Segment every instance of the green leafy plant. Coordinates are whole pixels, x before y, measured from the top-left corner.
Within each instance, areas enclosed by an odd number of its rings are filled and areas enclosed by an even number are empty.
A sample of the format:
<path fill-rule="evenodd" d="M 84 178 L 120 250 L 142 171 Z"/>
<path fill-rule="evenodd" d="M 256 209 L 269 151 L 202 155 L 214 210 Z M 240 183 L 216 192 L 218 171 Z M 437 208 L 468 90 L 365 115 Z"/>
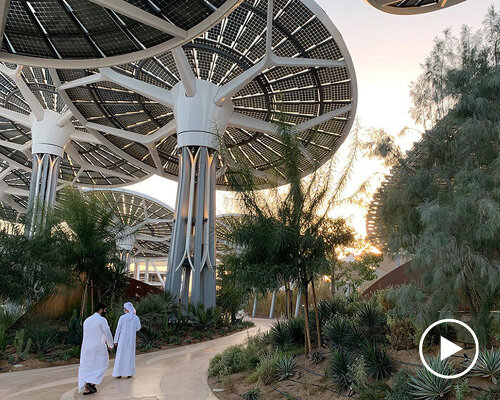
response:
<path fill-rule="evenodd" d="M 14 344 L 13 344 L 17 355 L 20 360 L 25 360 L 28 358 L 29 354 L 32 344 L 32 339 L 30 338 L 27 339 L 26 343 L 24 343 L 25 334 L 25 330 L 21 328 L 21 330 L 15 332 Z"/>
<path fill-rule="evenodd" d="M 360 392 L 358 396 L 358 400 L 381 400 L 385 399 L 387 393 L 390 389 L 386 383 L 382 382 L 375 382 L 375 383 L 365 388 Z"/>
<path fill-rule="evenodd" d="M 409 393 L 410 391 L 410 387 L 408 382 L 409 380 L 409 372 L 405 369 L 401 369 L 395 375 L 392 388 L 388 392 L 384 400 L 413 400 L 413 396 Z"/>
<path fill-rule="evenodd" d="M 243 394 L 243 396 L 242 396 L 244 400 L 259 400 L 261 397 L 261 393 L 260 389 L 256 388 L 255 388 L 253 389 L 252 389 Z"/>
<path fill-rule="evenodd" d="M 305 329 L 304 320 L 299 318 L 293 318 L 286 321 L 285 326 L 285 330 L 287 331 L 287 335 L 289 340 L 289 343 L 299 347 L 303 346 L 305 342 Z"/>
<path fill-rule="evenodd" d="M 269 331 L 269 336 L 273 345 L 277 347 L 282 348 L 290 344 L 290 332 L 287 326 L 286 321 L 278 321 L 272 325 Z"/>
<path fill-rule="evenodd" d="M 47 323 L 40 323 L 42 324 L 32 325 L 26 329 L 28 336 L 32 339 L 33 349 L 39 358 L 40 357 L 46 355 L 50 349 L 54 347 L 61 333 L 56 329 L 52 327 Z"/>
<path fill-rule="evenodd" d="M 161 333 L 156 329 L 154 327 L 152 328 L 146 325 L 142 325 L 142 327 L 138 334 L 140 341 L 138 348 L 142 351 L 147 351 L 154 347 L 160 348 Z"/>
<path fill-rule="evenodd" d="M 389 341 L 393 349 L 398 350 L 406 350 L 411 349 L 415 347 L 415 331 L 416 331 L 414 323 L 409 319 L 398 319 L 400 318 L 389 321 Z"/>
<path fill-rule="evenodd" d="M 360 393 L 364 391 L 367 387 L 368 383 L 368 377 L 366 371 L 364 357 L 359 355 L 352 363 L 349 367 L 349 376 L 352 383 L 352 388 L 355 392 Z"/>
<path fill-rule="evenodd" d="M 208 375 L 220 378 L 242 371 L 248 366 L 245 349 L 243 345 L 238 345 L 236 346 L 231 346 L 210 360 Z"/>
<path fill-rule="evenodd" d="M 278 359 L 276 363 L 276 378 L 278 381 L 282 381 L 292 377 L 296 373 L 298 369 L 297 357 L 290 355 L 281 355 Z"/>
<path fill-rule="evenodd" d="M 489 388 L 488 393 L 482 394 L 484 395 L 479 396 L 477 400 L 498 400 L 500 396 L 500 387 L 496 386 L 492 386 L 494 387 Z"/>
<path fill-rule="evenodd" d="M 186 315 L 189 322 L 192 326 L 203 329 L 208 329 L 213 328 L 220 322 L 222 314 L 219 308 L 215 307 L 210 307 L 205 309 L 204 303 L 199 303 L 196 305 L 192 304 L 188 304 L 187 311 Z"/>
<path fill-rule="evenodd" d="M 344 318 L 336 318 L 329 321 L 325 324 L 324 330 L 324 334 L 327 342 L 331 348 L 336 349 L 342 350 L 346 350 L 350 349 L 355 346 L 358 338 L 356 330 L 353 324 L 348 320 Z"/>
<path fill-rule="evenodd" d="M 455 396 L 456 400 L 464 400 L 467 394 L 470 390 L 469 386 L 468 379 L 464 379 L 459 381 L 454 385 L 453 389 Z"/>
<path fill-rule="evenodd" d="M 7 343 L 6 326 L 7 325 L 0 324 L 0 352 L 1 352 L 5 351 Z"/>
<path fill-rule="evenodd" d="M 417 400 L 436 400 L 441 398 L 448 394 L 453 389 L 453 383 L 451 380 L 438 377 L 433 374 L 426 369 L 418 369 L 416 376 L 411 376 L 410 379 L 409 384 L 411 388 L 410 393 Z M 438 358 L 429 358 L 427 362 L 430 368 L 436 372 L 445 375 L 450 375 L 454 370 L 452 364 L 447 360 L 442 361 Z"/>
<path fill-rule="evenodd" d="M 389 378 L 392 374 L 395 368 L 394 361 L 384 348 L 377 344 L 376 344 L 367 340 L 360 345 L 360 351 L 365 361 L 365 368 L 368 375 L 377 380 L 384 380 Z"/>
<path fill-rule="evenodd" d="M 471 370 L 470 373 L 473 376 L 477 376 L 487 378 L 491 380 L 495 384 L 497 384 L 498 378 L 500 375 L 500 350 L 490 349 L 492 350 L 481 350 L 477 362 Z"/>
<path fill-rule="evenodd" d="M 310 359 L 312 363 L 317 364 L 318 364 L 324 361 L 326 357 L 324 352 L 321 350 L 313 350 L 310 354 Z"/>
<path fill-rule="evenodd" d="M 356 321 L 356 326 L 361 336 L 374 343 L 383 343 L 386 341 L 386 337 L 389 331 L 387 320 L 387 316 L 375 303 L 363 303 L 358 311 Z"/>
<path fill-rule="evenodd" d="M 354 360 L 352 355 L 342 351 L 335 349 L 330 356 L 328 362 L 329 360 L 328 371 L 327 369 L 328 375 L 335 385 L 340 392 L 346 392 L 350 387 L 352 383 L 352 380 L 350 368 Z"/>
<path fill-rule="evenodd" d="M 81 319 L 78 316 L 76 308 L 72 313 L 72 315 L 68 323 L 68 331 L 64 339 L 65 343 L 72 345 L 78 345 L 82 342 L 83 334 L 83 327 Z"/>
<path fill-rule="evenodd" d="M 268 352 L 270 353 L 265 353 L 260 356 L 260 359 L 258 364 L 254 371 L 247 379 L 250 382 L 259 382 L 264 385 L 268 385 L 270 383 L 275 379 L 277 371 L 277 363 L 280 357 L 280 354 L 272 352 Z"/>

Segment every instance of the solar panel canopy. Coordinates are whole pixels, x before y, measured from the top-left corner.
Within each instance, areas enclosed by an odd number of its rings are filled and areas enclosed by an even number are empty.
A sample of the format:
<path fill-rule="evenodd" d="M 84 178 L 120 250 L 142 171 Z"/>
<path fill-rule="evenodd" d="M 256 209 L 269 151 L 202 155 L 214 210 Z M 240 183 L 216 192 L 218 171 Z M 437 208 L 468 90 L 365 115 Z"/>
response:
<path fill-rule="evenodd" d="M 236 6 L 242 0 L 31 0 L 6 0 L 0 7 L 0 32 L 3 36 L 0 60 L 21 64 L 61 68 L 74 67 L 106 66 L 138 60 L 172 48 L 188 41 L 202 33 L 216 23 Z"/>
<path fill-rule="evenodd" d="M 71 122 L 76 128 L 79 140 L 75 139 L 66 144 L 59 172 L 59 180 L 67 184 L 91 186 L 121 186 L 132 183 L 147 177 L 149 172 L 141 168 L 135 160 L 126 158 L 121 150 L 111 145 L 97 141 L 88 130 L 82 127 L 76 118 L 72 118 Z M 4 73 L 0 73 L 0 155 L 30 169 L 32 168 L 32 128 L 9 118 L 9 114 L 4 114 L 3 110 L 11 111 L 19 115 L 28 117 L 32 112 L 30 106 L 14 81 Z M 53 112 L 62 115 L 69 111 L 64 100 L 56 91 L 51 75 L 47 69 L 34 67 L 25 67 L 20 70 L 21 78 L 41 106 L 44 112 Z M 52 135 L 56 136 L 58 132 L 54 131 Z"/>
<path fill-rule="evenodd" d="M 400 15 L 409 15 L 425 13 L 440 10 L 463 2 L 467 0 L 365 0 L 366 2 L 380 10 L 388 13 Z"/>
<path fill-rule="evenodd" d="M 355 116 L 357 97 L 356 77 L 350 56 L 342 37 L 324 11 L 313 0 L 275 0 L 272 22 L 272 49 L 275 59 L 306 59 L 310 64 L 300 65 L 296 63 L 268 65 L 230 98 L 237 119 L 262 123 L 258 129 L 230 122 L 221 134 L 221 142 L 217 162 L 217 188 L 229 189 L 227 173 L 233 165 L 246 165 L 253 172 L 260 187 L 273 186 L 284 183 L 283 165 L 284 145 L 279 135 L 273 134 L 271 125 L 279 121 L 290 127 L 306 124 L 330 113 L 332 117 L 301 131 L 298 136 L 301 146 L 301 169 L 304 177 L 332 157 L 349 132 Z M 177 132 L 161 135 L 161 129 L 175 122 L 174 109 L 163 102 L 148 97 L 148 93 L 138 93 L 132 86 L 126 87 L 118 83 L 123 77 L 149 85 L 151 94 L 159 88 L 165 92 L 171 91 L 181 81 L 181 74 L 170 51 L 142 61 L 116 67 L 111 72 L 117 77 L 79 86 L 70 83 L 109 73 L 97 69 L 57 71 L 65 93 L 74 102 L 69 106 L 84 124 L 91 123 L 106 139 L 136 159 L 157 170 L 158 174 L 174 179 L 179 175 L 178 140 Z M 222 21 L 183 47 L 184 54 L 196 79 L 222 88 L 248 73 L 266 57 L 267 0 L 246 0 Z M 125 132 L 132 132 L 135 138 L 128 138 Z M 313 60 L 322 60 L 316 66 Z"/>
<path fill-rule="evenodd" d="M 0 155 L 0 220 L 12 222 L 17 222 L 21 214 L 24 214 L 27 206 L 31 172 L 29 169 L 10 160 L 3 159 Z"/>
<path fill-rule="evenodd" d="M 96 190 L 86 191 L 87 195 L 94 199 L 108 209 L 112 210 L 115 217 L 114 226 L 121 235 L 126 236 L 131 236 L 133 239 L 133 247 L 132 254 L 137 257 L 154 258 L 166 258 L 169 252 L 170 238 L 172 232 L 173 214 L 173 209 L 160 201 L 141 193 L 125 189 L 113 189 L 109 190 Z"/>

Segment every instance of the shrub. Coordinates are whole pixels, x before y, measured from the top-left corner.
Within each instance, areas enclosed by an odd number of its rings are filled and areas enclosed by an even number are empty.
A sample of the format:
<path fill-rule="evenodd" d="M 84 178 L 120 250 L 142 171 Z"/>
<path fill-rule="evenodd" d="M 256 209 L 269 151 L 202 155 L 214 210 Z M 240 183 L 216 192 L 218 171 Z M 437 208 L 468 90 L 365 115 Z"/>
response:
<path fill-rule="evenodd" d="M 468 383 L 468 379 L 465 379 L 458 381 L 458 383 L 454 385 L 454 387 L 453 388 L 456 400 L 464 400 L 466 396 L 470 389 Z"/>
<path fill-rule="evenodd" d="M 170 293 L 165 291 L 163 294 L 150 294 L 140 300 L 136 305 L 137 315 L 141 318 L 142 324 L 159 329 L 162 327 L 163 321 L 165 316 L 171 318 L 175 316 L 178 307 L 175 297 Z M 121 313 L 117 314 L 121 316 Z"/>
<path fill-rule="evenodd" d="M 350 372 L 351 366 L 354 360 L 352 355 L 342 351 L 335 349 L 332 353 L 329 358 L 329 363 L 328 367 L 327 374 L 331 379 L 339 391 L 340 392 L 344 392 L 348 390 L 352 384 L 352 380 Z"/>
<path fill-rule="evenodd" d="M 290 319 L 286 321 L 285 326 L 285 330 L 287 331 L 287 335 L 289 340 L 289 343 L 294 345 L 298 347 L 304 346 L 305 340 L 305 324 L 303 319 L 296 318 L 298 319 Z"/>
<path fill-rule="evenodd" d="M 413 323 L 410 319 L 396 319 L 389 322 L 389 341 L 392 347 L 396 350 L 406 350 L 411 349 L 415 347 L 415 327 Z"/>
<path fill-rule="evenodd" d="M 352 383 L 351 385 L 354 391 L 360 393 L 367 387 L 368 377 L 365 368 L 365 362 L 363 356 L 358 356 L 349 367 L 349 372 L 350 380 Z"/>
<path fill-rule="evenodd" d="M 280 353 L 263 353 L 260 358 L 259 363 L 252 374 L 246 379 L 250 382 L 255 382 L 259 381 L 261 384 L 266 385 L 273 381 L 277 373 L 277 363 L 280 357 Z"/>
<path fill-rule="evenodd" d="M 361 336 L 368 339 L 374 343 L 385 343 L 388 331 L 387 316 L 378 306 L 372 303 L 364 303 L 358 310 L 356 321 L 356 326 Z"/>
<path fill-rule="evenodd" d="M 252 389 L 243 394 L 243 396 L 242 396 L 244 400 L 259 400 L 261 397 L 261 393 L 260 389 L 256 388 L 255 388 L 253 389 Z"/>
<path fill-rule="evenodd" d="M 385 399 L 386 394 L 389 389 L 388 385 L 382 382 L 377 382 L 369 387 L 364 388 L 359 394 L 358 400 L 381 400 Z"/>
<path fill-rule="evenodd" d="M 365 370 L 369 376 L 377 380 L 386 380 L 391 376 L 394 370 L 394 361 L 387 351 L 378 345 L 367 340 L 360 345 L 360 351 L 365 361 Z"/>
<path fill-rule="evenodd" d="M 5 351 L 7 343 L 6 326 L 7 325 L 0 324 L 0 352 L 1 352 Z"/>
<path fill-rule="evenodd" d="M 208 329 L 215 328 L 221 320 L 222 315 L 220 309 L 217 307 L 210 307 L 205 309 L 204 303 L 199 303 L 196 305 L 192 304 L 188 304 L 187 311 L 187 317 L 189 324 L 195 327 L 202 329 Z"/>
<path fill-rule="evenodd" d="M 25 329 L 20 329 L 22 330 L 16 331 L 13 345 L 15 349 L 17 355 L 19 360 L 25 360 L 28 358 L 32 343 L 32 339 L 30 338 L 27 339 L 26 343 L 24 343 L 25 333 Z"/>
<path fill-rule="evenodd" d="M 335 316 L 344 316 L 346 313 L 346 305 L 345 301 L 339 298 L 335 298 L 328 300 L 323 300 L 318 303 L 318 313 L 321 325 L 322 325 Z"/>
<path fill-rule="evenodd" d="M 270 340 L 273 345 L 280 348 L 283 348 L 289 344 L 291 340 L 290 336 L 290 332 L 287 326 L 286 321 L 278 321 L 272 325 L 269 331 Z"/>
<path fill-rule="evenodd" d="M 500 350 L 490 349 L 492 350 L 481 350 L 477 362 L 471 370 L 470 373 L 473 376 L 477 376 L 487 378 L 491 380 L 495 384 L 497 384 L 497 379 L 500 375 Z"/>
<path fill-rule="evenodd" d="M 318 364 L 324 361 L 326 357 L 325 358 L 325 353 L 321 350 L 313 350 L 310 354 L 311 363 Z"/>
<path fill-rule="evenodd" d="M 245 350 L 243 345 L 238 345 L 236 346 L 232 346 L 228 348 L 221 353 L 210 360 L 208 375 L 220 378 L 242 371 L 246 368 L 248 364 Z"/>
<path fill-rule="evenodd" d="M 287 379 L 293 376 L 297 372 L 298 368 L 297 360 L 295 356 L 289 355 L 280 355 L 276 363 L 276 378 L 279 382 Z"/>
<path fill-rule="evenodd" d="M 52 327 L 47 323 L 46 323 L 34 326 L 31 326 L 26 329 L 28 335 L 31 339 L 33 344 L 32 349 L 36 353 L 38 357 L 45 355 L 49 350 L 55 346 L 56 342 L 60 335 L 60 332 Z"/>
<path fill-rule="evenodd" d="M 140 344 L 138 346 L 139 350 L 143 351 L 147 351 L 154 347 L 160 348 L 160 344 L 161 336 L 160 332 L 153 327 L 142 325 L 141 329 L 138 334 L 138 335 L 141 340 Z"/>
<path fill-rule="evenodd" d="M 419 369 L 416 376 L 411 376 L 410 379 L 409 384 L 411 388 L 409 393 L 417 400 L 436 400 L 443 397 L 452 390 L 453 384 L 452 380 L 437 377 L 426 369 Z M 436 372 L 445 375 L 450 375 L 453 371 L 453 365 L 447 360 L 442 361 L 438 358 L 429 358 L 427 362 L 430 368 Z"/>
<path fill-rule="evenodd" d="M 342 351 L 349 350 L 357 345 L 357 341 L 358 337 L 356 330 L 353 324 L 349 321 L 343 318 L 336 318 L 327 322 L 325 326 L 324 331 L 325 338 L 329 345 L 333 349 L 338 349 Z"/>
<path fill-rule="evenodd" d="M 480 396 L 477 400 L 498 400 L 500 397 L 500 387 L 494 386 L 490 388 L 489 387 L 488 393 L 485 394 Z"/>
<path fill-rule="evenodd" d="M 68 331 L 64 339 L 65 343 L 72 345 L 77 345 L 81 344 L 83 337 L 83 327 L 81 319 L 77 316 L 77 311 L 78 310 L 74 309 L 71 317 L 68 323 Z"/>
<path fill-rule="evenodd" d="M 256 367 L 260 361 L 259 357 L 265 352 L 269 351 L 270 345 L 270 338 L 268 332 L 260 334 L 247 337 L 245 345 L 246 359 L 247 357 L 248 367 L 252 369 Z"/>
<path fill-rule="evenodd" d="M 402 369 L 397 372 L 394 378 L 393 386 L 390 390 L 386 395 L 385 400 L 414 400 L 410 394 L 410 387 L 408 383 L 409 378 L 409 374 L 406 369 Z"/>

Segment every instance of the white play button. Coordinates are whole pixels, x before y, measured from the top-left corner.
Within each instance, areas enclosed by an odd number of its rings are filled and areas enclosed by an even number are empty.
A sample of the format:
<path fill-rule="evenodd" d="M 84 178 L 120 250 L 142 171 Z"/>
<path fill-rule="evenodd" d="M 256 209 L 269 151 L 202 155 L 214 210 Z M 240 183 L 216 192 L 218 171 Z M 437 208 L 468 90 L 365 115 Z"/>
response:
<path fill-rule="evenodd" d="M 424 332 L 421 337 L 419 345 L 419 353 L 422 363 L 427 370 L 434 375 L 440 378 L 447 379 L 454 379 L 462 377 L 472 369 L 477 361 L 479 354 L 479 343 L 476 335 L 470 327 L 462 321 L 454 319 L 442 319 L 431 324 Z M 441 324 L 456 324 L 470 333 L 475 345 L 475 353 L 471 363 L 466 369 L 458 373 L 450 375 L 444 375 L 433 370 L 427 363 L 427 359 L 424 355 L 424 342 L 427 335 L 432 329 Z M 462 348 L 444 337 L 440 336 L 440 360 L 442 361 L 462 350 Z"/>
<path fill-rule="evenodd" d="M 459 346 L 441 336 L 440 339 L 440 360 L 442 361 L 462 350 L 462 347 Z"/>

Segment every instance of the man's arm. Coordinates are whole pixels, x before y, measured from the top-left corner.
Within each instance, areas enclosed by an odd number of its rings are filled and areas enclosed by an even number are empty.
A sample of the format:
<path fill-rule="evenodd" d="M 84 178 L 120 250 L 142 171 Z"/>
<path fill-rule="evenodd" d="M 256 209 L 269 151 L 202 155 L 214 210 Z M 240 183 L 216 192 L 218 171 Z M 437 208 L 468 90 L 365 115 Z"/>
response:
<path fill-rule="evenodd" d="M 103 316 L 102 318 L 101 325 L 105 338 L 105 342 L 110 349 L 114 348 L 113 339 L 109 326 L 109 325 L 107 321 Z"/>
<path fill-rule="evenodd" d="M 118 322 L 118 323 L 114 338 L 114 345 L 117 346 L 121 332 L 122 326 L 122 318 L 120 318 Z"/>

